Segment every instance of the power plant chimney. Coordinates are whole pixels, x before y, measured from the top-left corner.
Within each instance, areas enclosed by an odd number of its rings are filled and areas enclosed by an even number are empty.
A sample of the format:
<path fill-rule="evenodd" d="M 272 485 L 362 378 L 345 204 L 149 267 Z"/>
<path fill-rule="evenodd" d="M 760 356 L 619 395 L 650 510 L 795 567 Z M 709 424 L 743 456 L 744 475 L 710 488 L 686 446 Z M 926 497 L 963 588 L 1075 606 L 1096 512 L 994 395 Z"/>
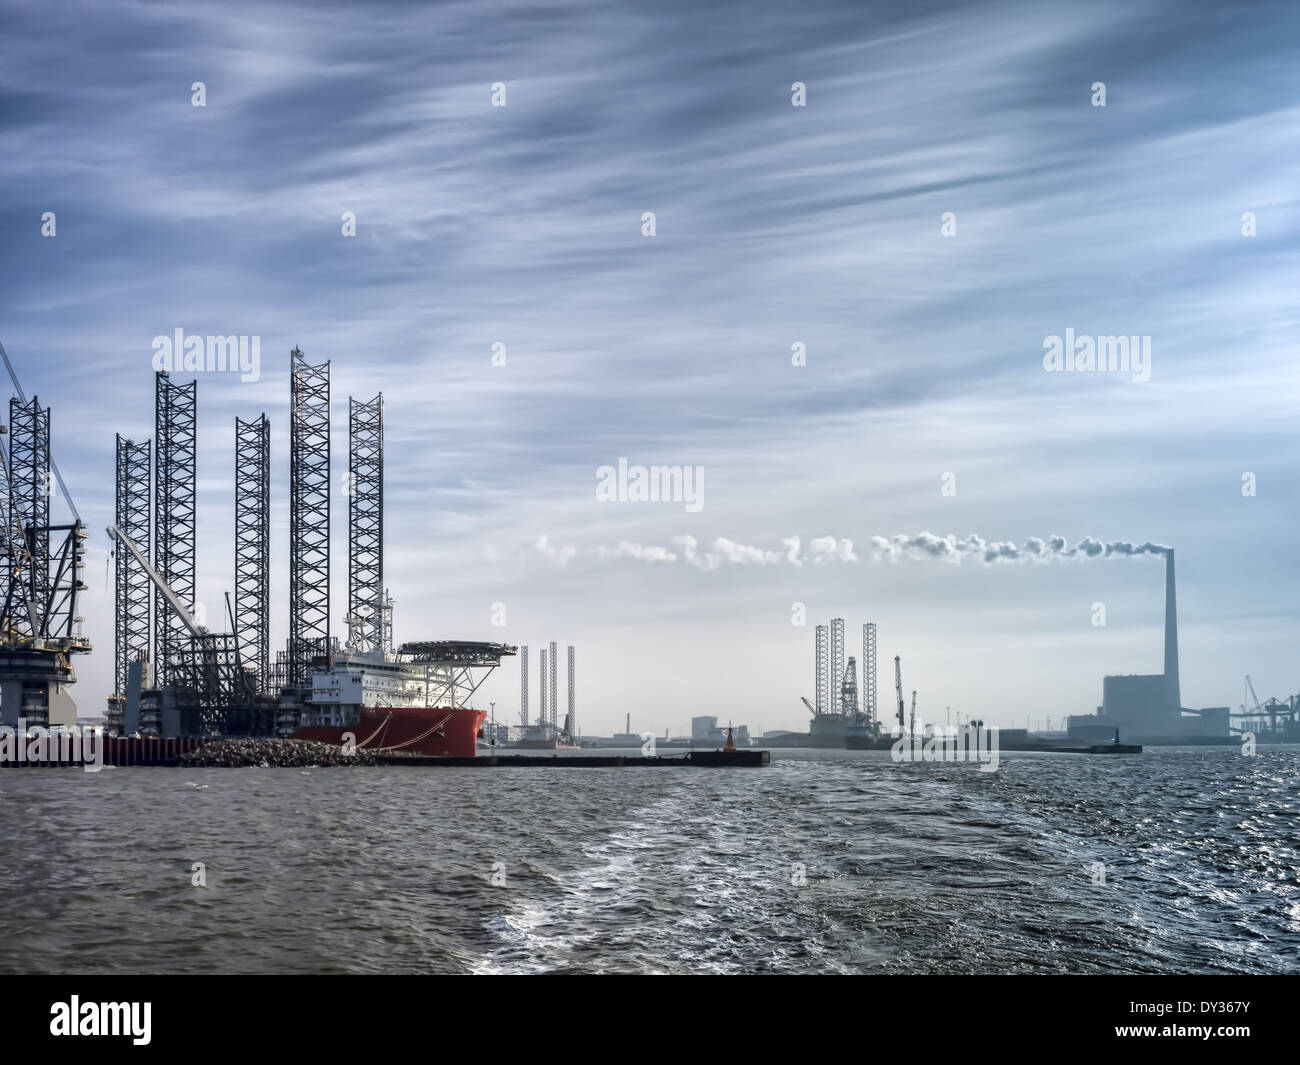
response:
<path fill-rule="evenodd" d="M 1175 569 L 1174 552 L 1172 548 L 1166 552 L 1166 594 L 1165 617 L 1164 668 L 1164 688 L 1166 705 L 1173 708 L 1181 708 L 1175 580 Z"/>

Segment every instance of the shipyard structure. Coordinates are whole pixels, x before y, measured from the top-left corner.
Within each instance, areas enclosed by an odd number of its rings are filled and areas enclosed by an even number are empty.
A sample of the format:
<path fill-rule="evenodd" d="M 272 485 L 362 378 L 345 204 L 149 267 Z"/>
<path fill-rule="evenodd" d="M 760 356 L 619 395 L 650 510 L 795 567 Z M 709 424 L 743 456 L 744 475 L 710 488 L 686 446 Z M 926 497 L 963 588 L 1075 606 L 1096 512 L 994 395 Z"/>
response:
<path fill-rule="evenodd" d="M 519 649 L 521 687 L 520 696 L 520 724 L 512 729 L 507 729 L 504 743 L 524 749 L 562 750 L 579 748 L 580 744 L 576 712 L 575 685 L 576 681 L 575 646 L 567 646 L 567 712 L 561 724 L 558 716 L 559 696 L 557 685 L 558 651 L 556 642 L 550 642 L 549 647 L 541 649 L 539 655 L 540 677 L 540 713 L 535 721 L 529 721 L 529 647 L 523 644 Z"/>
<path fill-rule="evenodd" d="M 1028 729 L 999 729 L 1004 746 L 1017 743 L 1027 749 L 1049 749 L 1066 741 L 1084 747 L 1119 743 L 1127 745 L 1238 744 L 1247 732 L 1261 742 L 1300 742 L 1300 693 L 1287 699 L 1259 701 L 1249 675 L 1245 683 L 1253 707 L 1244 702 L 1236 714 L 1226 706 L 1195 709 L 1183 705 L 1180 685 L 1175 555 L 1172 548 L 1165 552 L 1164 668 L 1160 674 L 1105 676 L 1102 687 L 1102 702 L 1095 713 L 1068 716 L 1066 733 L 1049 734 L 1031 734 Z M 900 658 L 895 658 L 895 701 L 882 722 L 878 703 L 876 625 L 868 623 L 863 628 L 861 684 L 853 656 L 845 657 L 845 622 L 838 618 L 815 628 L 815 701 L 801 699 L 812 716 L 808 732 L 763 737 L 770 745 L 824 748 L 868 748 L 884 744 L 886 735 L 911 735 L 917 731 L 916 691 L 912 691 L 909 711 L 903 687 Z"/>
<path fill-rule="evenodd" d="M 277 736 L 319 740 L 365 750 L 472 756 L 487 713 L 471 703 L 486 677 L 517 649 L 504 644 L 469 640 L 421 640 L 393 645 L 393 603 L 384 580 L 384 396 L 348 402 L 348 466 L 344 477 L 332 481 L 330 363 L 311 364 L 297 347 L 290 354 L 288 639 L 271 657 L 270 425 L 266 415 L 235 420 L 233 526 L 233 591 L 219 608 L 196 599 L 197 380 L 178 384 L 163 370 L 155 375 L 153 440 L 116 439 L 116 520 L 108 530 L 115 547 L 115 684 L 105 720 L 111 735 L 171 738 L 214 735 Z M 331 503 L 339 482 L 347 499 L 347 599 L 342 641 L 336 633 L 331 603 Z"/>
<path fill-rule="evenodd" d="M 811 717 L 806 746 L 821 748 L 840 748 L 874 744 L 882 735 L 877 706 L 877 673 L 876 624 L 863 624 L 861 679 L 859 684 L 857 663 L 853 655 L 846 656 L 845 621 L 835 617 L 828 626 L 819 624 L 815 629 L 815 667 L 814 680 L 815 702 L 801 698 Z"/>
<path fill-rule="evenodd" d="M 75 681 L 74 657 L 91 652 L 79 610 L 79 596 L 87 587 L 83 581 L 86 529 L 51 456 L 51 411 L 35 396 L 27 400 L 2 344 L 0 353 L 15 390 L 8 407 L 8 425 L 0 424 L 0 704 L 0 726 L 12 729 L 58 729 L 76 726 L 77 710 L 70 690 Z M 56 485 L 67 516 L 51 517 Z"/>

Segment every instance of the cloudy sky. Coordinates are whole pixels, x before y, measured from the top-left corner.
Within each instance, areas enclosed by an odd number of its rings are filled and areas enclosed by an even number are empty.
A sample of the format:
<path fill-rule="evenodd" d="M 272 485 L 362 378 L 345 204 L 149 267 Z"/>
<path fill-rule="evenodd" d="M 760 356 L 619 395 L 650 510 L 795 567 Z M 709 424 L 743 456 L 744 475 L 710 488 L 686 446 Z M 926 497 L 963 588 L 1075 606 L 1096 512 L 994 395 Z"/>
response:
<path fill-rule="evenodd" d="M 84 613 L 97 652 L 80 666 L 79 703 L 97 713 L 111 683 L 112 618 L 103 527 L 112 519 L 113 436 L 152 434 L 152 338 L 174 332 L 261 337 L 261 379 L 200 373 L 200 599 L 215 605 L 231 584 L 233 417 L 268 413 L 274 434 L 275 641 L 286 634 L 288 350 L 333 363 L 336 471 L 346 467 L 346 396 L 387 399 L 387 568 L 399 639 L 459 637 L 578 646 L 578 711 L 584 731 L 673 730 L 704 712 L 762 729 L 804 727 L 800 695 L 813 696 L 813 624 L 844 616 L 855 654 L 864 620 L 879 624 L 883 705 L 891 701 L 894 654 L 926 720 L 956 712 L 1011 726 L 1093 709 L 1106 673 L 1159 671 L 1163 567 L 1155 556 L 985 562 L 882 549 L 873 537 L 966 536 L 1024 546 L 1032 538 L 1170 543 L 1178 552 L 1184 702 L 1236 706 L 1247 671 L 1263 696 L 1296 692 L 1297 385 L 1300 75 L 1293 52 L 1300 16 L 1270 3 L 904 4 L 97 3 L 0 4 L 0 335 L 27 389 L 52 407 L 56 458 L 93 533 Z M 1151 377 L 1044 371 L 1044 339 L 1073 333 L 1151 337 Z M 598 501 L 597 468 L 619 462 L 704 467 L 702 505 Z M 335 496 L 335 624 L 345 615 L 346 499 Z M 499 716 L 518 713 L 518 671 L 512 662 L 487 687 Z"/>

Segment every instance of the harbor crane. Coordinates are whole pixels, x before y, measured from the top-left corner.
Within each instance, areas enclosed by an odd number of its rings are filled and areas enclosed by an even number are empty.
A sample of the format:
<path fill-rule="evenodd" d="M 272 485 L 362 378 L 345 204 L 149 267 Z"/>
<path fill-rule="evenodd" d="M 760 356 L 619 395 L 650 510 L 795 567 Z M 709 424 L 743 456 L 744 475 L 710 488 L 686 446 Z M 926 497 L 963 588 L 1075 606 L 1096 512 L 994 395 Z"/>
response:
<path fill-rule="evenodd" d="M 150 563 L 148 559 L 130 537 L 116 525 L 110 525 L 106 530 L 111 540 L 115 540 L 123 545 L 134 558 L 194 638 L 201 639 L 208 631 L 198 624 L 171 587 Z"/>
<path fill-rule="evenodd" d="M 1264 713 L 1264 707 L 1260 706 L 1260 699 L 1255 692 L 1255 681 L 1251 680 L 1251 675 L 1247 674 L 1245 677 L 1245 687 L 1251 689 L 1251 697 L 1255 702 L 1255 708 L 1258 713 Z M 1242 710 L 1246 709 L 1243 705 Z"/>
<path fill-rule="evenodd" d="M 897 707 L 897 712 L 898 726 L 901 734 L 905 726 L 905 715 L 904 698 L 901 677 L 901 657 L 896 655 L 895 660 Z"/>
<path fill-rule="evenodd" d="M 1275 736 L 1292 733 L 1300 723 L 1297 713 L 1300 709 L 1300 697 L 1292 697 L 1285 701 L 1272 697 L 1262 702 L 1258 697 L 1251 676 L 1247 674 L 1244 681 L 1243 702 L 1239 713 L 1232 715 L 1240 720 L 1239 731 L 1252 730 L 1265 730 Z M 1250 707 L 1245 703 L 1246 691 L 1254 705 Z"/>

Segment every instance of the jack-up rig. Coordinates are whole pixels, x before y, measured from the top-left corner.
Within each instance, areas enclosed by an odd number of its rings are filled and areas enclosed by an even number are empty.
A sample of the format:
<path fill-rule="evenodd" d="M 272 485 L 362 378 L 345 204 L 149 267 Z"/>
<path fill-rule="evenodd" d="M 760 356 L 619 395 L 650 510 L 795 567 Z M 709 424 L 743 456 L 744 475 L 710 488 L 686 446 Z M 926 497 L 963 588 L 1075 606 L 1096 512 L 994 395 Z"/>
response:
<path fill-rule="evenodd" d="M 420 641 L 392 646 L 393 603 L 384 584 L 383 395 L 362 402 L 349 398 L 347 639 L 343 646 L 331 631 L 330 586 L 331 557 L 330 363 L 309 364 L 299 347 L 290 352 L 289 586 L 288 639 L 271 660 L 270 425 L 265 412 L 250 420 L 235 418 L 234 478 L 234 598 L 226 594 L 221 631 L 210 629 L 204 605 L 196 600 L 197 381 L 178 385 L 165 370 L 155 374 L 155 437 L 142 442 L 116 438 L 116 518 L 108 533 L 116 545 L 115 684 L 106 719 L 111 735 L 127 736 L 281 735 L 411 753 L 472 755 L 485 713 L 470 707 L 471 698 L 513 645 L 465 640 Z"/>
<path fill-rule="evenodd" d="M 9 425 L 0 427 L 0 551 L 3 555 L 3 570 L 0 574 L 0 725 L 18 728 L 22 724 L 44 727 L 76 726 L 76 706 L 68 689 L 76 681 L 73 655 L 90 653 L 91 645 L 83 633 L 83 619 L 78 613 L 78 594 L 87 589 L 82 580 L 86 530 L 52 458 L 50 408 L 41 406 L 36 395 L 27 401 L 2 343 L 0 352 L 16 393 L 9 401 Z M 66 522 L 51 525 L 50 504 L 56 482 L 71 517 Z"/>
<path fill-rule="evenodd" d="M 580 745 L 575 704 L 575 646 L 567 646 L 568 701 L 566 716 L 561 724 L 558 717 L 559 695 L 557 687 L 558 649 L 556 642 L 550 642 L 548 647 L 540 650 L 540 713 L 535 723 L 528 720 L 529 694 L 528 645 L 520 645 L 520 723 L 513 738 L 515 745 L 521 748 L 554 750 L 575 749 Z"/>
<path fill-rule="evenodd" d="M 863 624 L 861 682 L 859 686 L 857 662 L 851 654 L 845 662 L 845 621 L 835 617 L 829 625 L 817 625 L 815 631 L 815 705 L 806 698 L 800 698 L 811 714 L 809 742 L 812 747 L 845 747 L 856 749 L 872 746 L 879 740 L 881 730 L 878 714 L 877 653 L 877 628 L 875 623 Z"/>

